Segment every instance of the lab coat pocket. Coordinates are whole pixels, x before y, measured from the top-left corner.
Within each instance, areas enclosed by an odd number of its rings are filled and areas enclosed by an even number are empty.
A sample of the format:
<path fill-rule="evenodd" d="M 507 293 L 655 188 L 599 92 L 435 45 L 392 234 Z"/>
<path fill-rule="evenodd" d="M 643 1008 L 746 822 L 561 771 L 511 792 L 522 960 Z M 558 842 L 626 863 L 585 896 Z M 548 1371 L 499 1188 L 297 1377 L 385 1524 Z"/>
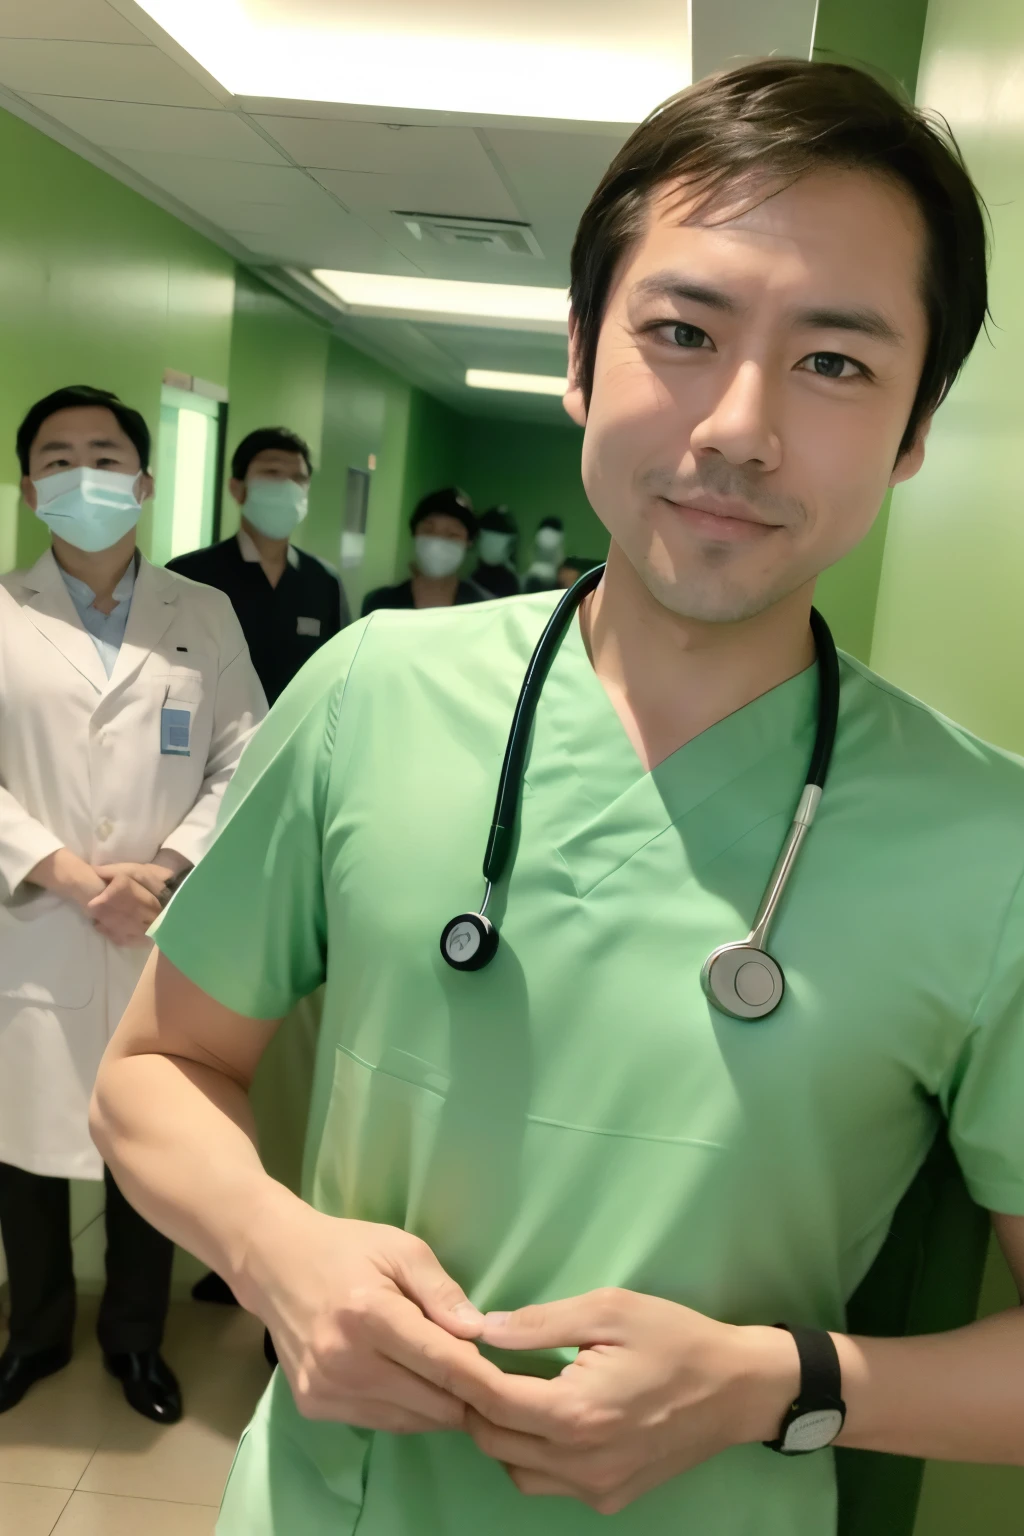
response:
<path fill-rule="evenodd" d="M 94 986 L 88 920 L 61 898 L 43 891 L 26 899 L 0 906 L 0 996 L 59 1007 L 85 1008 L 93 998 Z"/>

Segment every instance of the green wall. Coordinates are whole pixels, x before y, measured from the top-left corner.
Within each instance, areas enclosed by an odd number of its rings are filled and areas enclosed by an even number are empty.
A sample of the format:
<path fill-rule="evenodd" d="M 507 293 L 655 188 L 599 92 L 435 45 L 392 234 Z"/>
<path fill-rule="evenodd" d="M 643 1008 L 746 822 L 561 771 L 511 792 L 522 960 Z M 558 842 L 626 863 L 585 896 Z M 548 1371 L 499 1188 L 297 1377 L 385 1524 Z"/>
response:
<path fill-rule="evenodd" d="M 882 571 L 871 660 L 876 669 L 985 737 L 1018 752 L 1024 751 L 1024 703 L 1017 660 L 1024 649 L 1024 606 L 1020 598 L 1024 560 L 1024 521 L 1020 514 L 1021 359 L 1024 354 L 1024 299 L 1019 281 L 1024 255 L 1024 132 L 1019 111 L 1021 71 L 1024 67 L 1024 11 L 1016 0 L 930 0 L 916 98 L 947 116 L 991 212 L 993 243 L 990 338 L 982 337 L 959 383 L 936 416 L 922 473 L 894 493 Z M 1024 1527 L 1024 1469 L 929 1465 L 918 1523 L 918 1536 L 1018 1536 Z M 1006 1266 L 994 1245 L 981 1310 L 988 1312 L 1012 1307 L 1018 1299 Z"/>
<path fill-rule="evenodd" d="M 17 514 L 18 467 L 13 448 L 14 431 L 28 405 L 57 386 L 82 382 L 116 390 L 156 424 L 164 369 L 172 367 L 225 385 L 228 380 L 234 289 L 234 263 L 224 252 L 145 199 L 11 115 L 0 111 L 0 198 L 5 212 L 0 224 L 0 440 L 0 568 L 31 562 L 47 547 L 45 526 L 25 510 Z"/>
<path fill-rule="evenodd" d="M 818 0 L 814 37 L 813 56 L 817 59 L 854 64 L 876 74 L 890 86 L 896 83 L 911 100 L 914 96 L 929 0 Z"/>

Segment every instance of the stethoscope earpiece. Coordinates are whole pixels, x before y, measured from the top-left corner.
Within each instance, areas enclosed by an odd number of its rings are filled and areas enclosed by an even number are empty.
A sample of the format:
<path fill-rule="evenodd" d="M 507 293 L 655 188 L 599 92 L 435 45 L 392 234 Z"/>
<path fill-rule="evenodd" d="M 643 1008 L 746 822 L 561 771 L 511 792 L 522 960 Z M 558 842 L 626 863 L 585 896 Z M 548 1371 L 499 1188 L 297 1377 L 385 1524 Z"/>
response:
<path fill-rule="evenodd" d="M 486 917 L 479 913 L 464 913 L 449 921 L 442 934 L 440 944 L 442 956 L 449 965 L 460 971 L 474 971 L 484 968 L 495 957 L 499 944 L 499 933 Z"/>
<path fill-rule="evenodd" d="M 709 956 L 702 969 L 701 982 L 705 995 L 717 1009 L 738 1020 L 755 1021 L 767 1017 L 779 1006 L 786 988 L 782 969 L 770 955 L 747 941 L 722 945 Z"/>

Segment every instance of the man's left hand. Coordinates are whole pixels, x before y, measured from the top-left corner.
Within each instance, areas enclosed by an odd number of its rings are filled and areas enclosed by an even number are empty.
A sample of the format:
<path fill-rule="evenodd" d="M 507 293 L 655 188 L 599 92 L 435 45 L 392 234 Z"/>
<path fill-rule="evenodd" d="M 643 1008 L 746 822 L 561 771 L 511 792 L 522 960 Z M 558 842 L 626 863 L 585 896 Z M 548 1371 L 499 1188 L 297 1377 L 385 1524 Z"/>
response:
<path fill-rule="evenodd" d="M 171 872 L 162 866 L 131 863 L 122 863 L 96 867 L 96 873 L 108 882 L 105 890 L 88 904 L 88 910 L 98 931 L 119 946 L 130 947 L 145 943 L 148 929 L 162 910 L 160 898 Z"/>
<path fill-rule="evenodd" d="M 608 1289 L 507 1314 L 490 1314 L 478 1342 L 509 1350 L 531 1350 L 578 1345 L 579 1355 L 553 1381 L 509 1374 L 495 1393 L 470 1405 L 466 1427 L 481 1451 L 504 1464 L 517 1487 L 526 1494 L 576 1498 L 601 1513 L 617 1513 L 645 1492 L 736 1444 L 774 1438 L 788 1406 L 798 1395 L 801 1370 L 792 1336 L 776 1329 L 724 1325 L 675 1303 L 631 1291 Z"/>

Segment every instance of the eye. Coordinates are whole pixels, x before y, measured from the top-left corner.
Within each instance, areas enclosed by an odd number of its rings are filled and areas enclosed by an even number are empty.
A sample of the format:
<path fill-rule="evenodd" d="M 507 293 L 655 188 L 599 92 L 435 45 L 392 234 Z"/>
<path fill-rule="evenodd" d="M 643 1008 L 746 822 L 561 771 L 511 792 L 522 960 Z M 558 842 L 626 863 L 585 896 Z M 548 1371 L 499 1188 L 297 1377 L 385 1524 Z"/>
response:
<path fill-rule="evenodd" d="M 851 358 L 835 352 L 816 352 L 801 360 L 798 367 L 824 378 L 836 379 L 866 376 L 866 371 L 862 365 Z"/>
<path fill-rule="evenodd" d="M 671 332 L 671 340 L 674 345 L 682 349 L 701 349 L 711 342 L 707 333 L 697 326 L 682 321 L 664 329 Z"/>

